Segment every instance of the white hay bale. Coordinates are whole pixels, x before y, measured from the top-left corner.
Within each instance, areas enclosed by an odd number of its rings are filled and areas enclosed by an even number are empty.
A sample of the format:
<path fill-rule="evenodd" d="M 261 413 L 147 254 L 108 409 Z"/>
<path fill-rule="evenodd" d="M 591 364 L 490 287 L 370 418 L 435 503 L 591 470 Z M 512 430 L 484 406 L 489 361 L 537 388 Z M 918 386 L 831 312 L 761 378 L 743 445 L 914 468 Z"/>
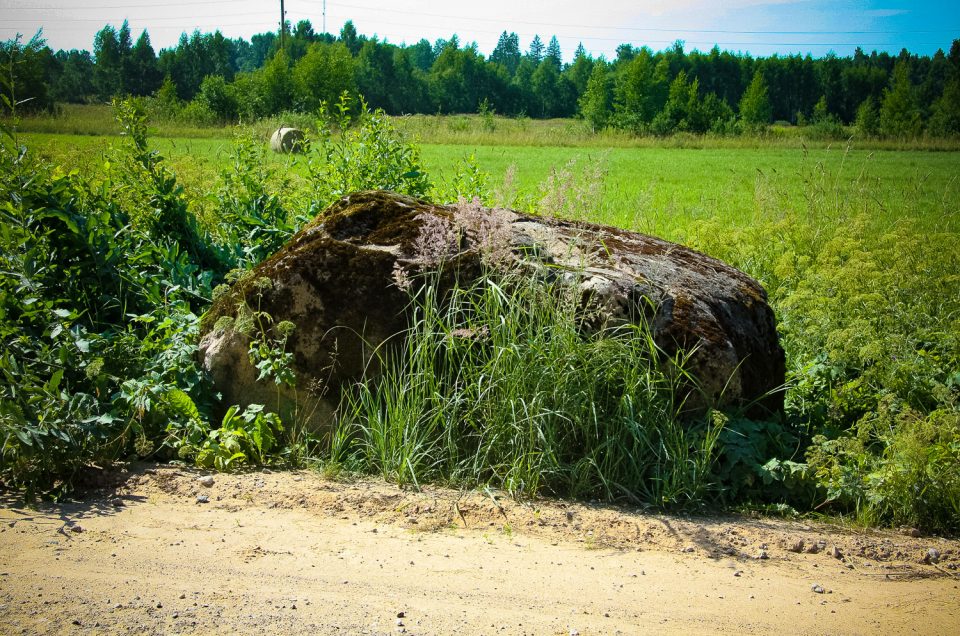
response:
<path fill-rule="evenodd" d="M 270 140 L 270 146 L 273 151 L 279 153 L 295 153 L 302 152 L 304 141 L 304 134 L 300 129 L 285 127 L 281 127 L 274 132 Z"/>

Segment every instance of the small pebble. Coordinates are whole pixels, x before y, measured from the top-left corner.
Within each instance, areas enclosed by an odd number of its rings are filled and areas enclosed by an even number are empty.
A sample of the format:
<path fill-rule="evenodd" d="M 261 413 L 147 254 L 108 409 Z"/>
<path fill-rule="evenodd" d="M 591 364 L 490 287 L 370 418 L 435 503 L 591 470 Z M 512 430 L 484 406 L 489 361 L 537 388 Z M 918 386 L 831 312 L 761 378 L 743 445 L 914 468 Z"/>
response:
<path fill-rule="evenodd" d="M 405 618 L 405 613 L 404 611 L 401 611 L 397 612 L 396 616 L 398 619 L 402 619 Z"/>
<path fill-rule="evenodd" d="M 935 548 L 930 548 L 927 552 L 927 558 L 929 562 L 934 563 L 938 563 L 941 557 L 940 551 Z"/>
<path fill-rule="evenodd" d="M 765 560 L 769 559 L 769 557 L 766 551 L 766 550 L 761 549 L 758 554 L 756 558 L 756 559 L 761 560 Z"/>
<path fill-rule="evenodd" d="M 798 539 L 789 546 L 788 550 L 795 553 L 800 553 L 804 551 L 805 543 L 802 539 Z"/>
<path fill-rule="evenodd" d="M 834 558 L 838 559 L 842 559 L 843 555 L 839 548 L 837 546 L 833 546 L 830 552 L 830 555 Z"/>
<path fill-rule="evenodd" d="M 209 498 L 206 494 L 201 494 L 196 497 L 196 502 L 199 504 L 204 504 L 209 502 Z"/>
<path fill-rule="evenodd" d="M 75 533 L 79 533 L 83 532 L 83 528 L 79 525 L 75 525 L 70 528 L 71 531 Z"/>
<path fill-rule="evenodd" d="M 824 594 L 825 590 L 822 586 L 818 584 L 814 584 L 811 589 L 815 593 L 820 594 Z"/>
<path fill-rule="evenodd" d="M 208 488 L 213 486 L 215 482 L 214 477 L 210 475 L 206 475 L 208 476 L 203 476 L 198 479 L 200 485 Z"/>
<path fill-rule="evenodd" d="M 396 621 L 396 625 L 399 627 L 403 627 L 404 625 L 403 619 L 399 618 Z"/>

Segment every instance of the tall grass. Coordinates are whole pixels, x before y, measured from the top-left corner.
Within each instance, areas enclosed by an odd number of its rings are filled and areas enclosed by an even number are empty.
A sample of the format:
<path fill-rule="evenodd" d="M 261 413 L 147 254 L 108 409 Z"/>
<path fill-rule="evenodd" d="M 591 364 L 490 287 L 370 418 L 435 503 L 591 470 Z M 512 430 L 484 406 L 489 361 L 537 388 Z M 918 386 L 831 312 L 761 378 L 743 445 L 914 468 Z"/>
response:
<path fill-rule="evenodd" d="M 703 420 L 681 421 L 678 384 L 690 381 L 681 355 L 665 363 L 646 326 L 634 325 L 587 333 L 582 327 L 570 281 L 549 283 L 521 272 L 491 270 L 473 285 L 443 289 L 441 271 L 421 275 L 410 288 L 410 328 L 376 354 L 379 377 L 365 379 L 350 393 L 333 439 L 331 458 L 347 466 L 375 472 L 404 484 L 439 480 L 468 486 L 491 484 L 519 495 L 549 494 L 649 503 L 662 506 L 703 502 L 711 487 L 710 477 L 720 427 Z"/>

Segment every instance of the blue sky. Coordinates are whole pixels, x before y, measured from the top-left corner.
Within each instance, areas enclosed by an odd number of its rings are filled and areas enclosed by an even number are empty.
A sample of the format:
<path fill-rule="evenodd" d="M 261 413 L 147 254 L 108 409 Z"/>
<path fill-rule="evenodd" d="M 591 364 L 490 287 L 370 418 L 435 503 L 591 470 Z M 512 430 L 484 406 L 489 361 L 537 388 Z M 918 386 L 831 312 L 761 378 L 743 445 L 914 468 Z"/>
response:
<path fill-rule="evenodd" d="M 631 1 L 537 0 L 403 0 L 326 0 L 326 30 L 336 33 L 347 19 L 353 20 L 359 32 L 397 43 L 413 43 L 423 37 L 431 41 L 457 34 L 462 43 L 476 41 L 482 53 L 489 54 L 503 30 L 518 32 L 524 50 L 536 33 L 546 42 L 556 34 L 567 61 L 580 41 L 593 55 L 611 57 L 620 42 L 663 50 L 677 39 L 685 40 L 685 50 L 709 50 L 713 45 L 758 56 L 797 53 L 821 56 L 832 50 L 840 56 L 851 55 L 857 46 L 896 53 L 905 47 L 912 52 L 930 55 L 940 48 L 948 50 L 953 39 L 960 38 L 960 2 L 817 0 L 635 0 Z M 226 36 L 249 38 L 252 34 L 277 28 L 280 0 L 0 0 L 0 39 L 7 40 L 19 32 L 29 38 L 41 26 L 51 48 L 92 48 L 93 34 L 107 22 L 117 25 L 127 18 L 135 37 L 146 28 L 156 49 L 174 45 L 181 32 L 221 30 Z M 310 19 L 319 32 L 323 22 L 323 0 L 285 0 L 288 21 Z"/>

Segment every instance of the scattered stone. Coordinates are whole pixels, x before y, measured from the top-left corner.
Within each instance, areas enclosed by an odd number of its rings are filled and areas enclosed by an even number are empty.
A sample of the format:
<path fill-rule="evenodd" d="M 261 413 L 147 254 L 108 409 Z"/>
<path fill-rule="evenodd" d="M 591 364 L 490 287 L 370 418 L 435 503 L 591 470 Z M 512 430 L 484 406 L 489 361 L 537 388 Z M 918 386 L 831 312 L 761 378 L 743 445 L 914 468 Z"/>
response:
<path fill-rule="evenodd" d="M 181 600 L 186 598 L 186 597 L 185 593 L 181 593 L 181 595 L 179 597 Z"/>
<path fill-rule="evenodd" d="M 396 625 L 399 627 L 403 627 L 404 625 L 402 618 L 398 618 L 397 620 L 396 618 Z"/>
<path fill-rule="evenodd" d="M 566 511 L 566 517 L 567 521 L 573 521 L 574 517 L 574 515 L 573 511 Z"/>
<path fill-rule="evenodd" d="M 769 559 L 769 556 L 765 549 L 761 549 L 755 559 L 760 560 L 765 560 Z"/>
<path fill-rule="evenodd" d="M 204 504 L 209 502 L 209 498 L 206 494 L 201 494 L 196 497 L 196 502 L 199 504 Z"/>
<path fill-rule="evenodd" d="M 836 559 L 841 559 L 843 558 L 843 554 L 840 549 L 836 546 L 833 546 L 830 551 L 830 556 L 831 556 Z"/>
<path fill-rule="evenodd" d="M 906 527 L 901 529 L 902 534 L 910 537 L 917 538 L 921 536 L 921 533 L 919 529 L 914 527 Z"/>
<path fill-rule="evenodd" d="M 214 477 L 210 475 L 199 477 L 198 482 L 200 485 L 208 488 L 213 486 L 215 482 Z"/>
<path fill-rule="evenodd" d="M 791 544 L 787 549 L 791 552 L 798 553 L 802 553 L 805 547 L 805 543 L 803 539 L 798 539 Z"/>
<path fill-rule="evenodd" d="M 824 594 L 825 590 L 822 586 L 818 584 L 814 584 L 811 589 L 815 593 L 820 594 Z"/>
<path fill-rule="evenodd" d="M 80 620 L 76 619 L 75 618 L 72 622 L 72 624 L 76 626 L 80 626 L 81 624 Z"/>
<path fill-rule="evenodd" d="M 296 610 L 297 608 L 296 604 L 292 604 L 291 607 L 292 610 Z"/>
<path fill-rule="evenodd" d="M 935 548 L 931 548 L 927 551 L 927 555 L 932 563 L 938 563 L 941 557 L 941 553 Z"/>
<path fill-rule="evenodd" d="M 83 528 L 79 525 L 73 525 L 75 526 L 71 526 L 70 530 L 75 533 L 79 533 L 83 532 Z"/>
<path fill-rule="evenodd" d="M 179 618 L 179 614 L 178 612 L 174 612 L 172 615 L 172 618 L 175 619 Z"/>
<path fill-rule="evenodd" d="M 123 500 L 118 497 L 110 500 L 111 505 L 115 507 L 122 507 L 125 505 L 124 504 Z"/>
<path fill-rule="evenodd" d="M 690 546 L 685 546 L 681 551 L 681 552 L 686 553 L 692 553 L 695 551 L 694 547 Z"/>
<path fill-rule="evenodd" d="M 819 543 L 811 543 L 806 549 L 807 554 L 815 554 L 819 553 L 822 547 Z"/>
<path fill-rule="evenodd" d="M 571 628 L 569 632 L 569 636 L 579 636 L 579 632 L 577 629 Z"/>
<path fill-rule="evenodd" d="M 736 570 L 733 575 L 736 577 L 740 577 L 743 575 L 743 571 L 741 570 Z"/>
<path fill-rule="evenodd" d="M 157 609 L 162 609 L 163 607 L 163 606 L 162 602 L 158 602 L 156 606 Z"/>
<path fill-rule="evenodd" d="M 405 613 L 404 611 L 401 611 L 397 612 L 396 616 L 398 619 L 402 619 L 405 618 Z"/>

